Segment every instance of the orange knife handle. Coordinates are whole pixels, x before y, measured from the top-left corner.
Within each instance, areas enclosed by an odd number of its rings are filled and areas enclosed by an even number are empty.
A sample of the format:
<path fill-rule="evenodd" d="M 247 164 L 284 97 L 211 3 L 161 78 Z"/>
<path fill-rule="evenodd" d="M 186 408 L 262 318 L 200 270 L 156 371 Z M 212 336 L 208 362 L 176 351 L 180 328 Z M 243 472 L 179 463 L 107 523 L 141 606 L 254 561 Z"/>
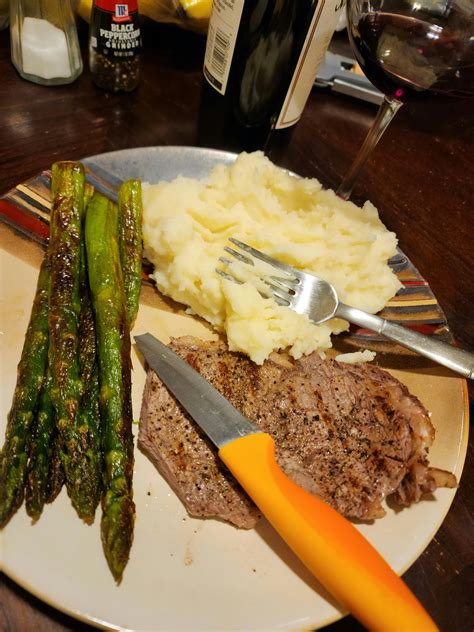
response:
<path fill-rule="evenodd" d="M 305 491 L 290 480 L 282 471 L 276 463 L 274 441 L 268 434 L 260 433 L 240 438 L 222 447 L 219 452 L 220 457 L 276 530 L 300 559 L 327 590 L 369 630 L 401 632 L 436 631 L 437 627 L 411 591 L 372 546 L 349 521 L 319 498 Z"/>

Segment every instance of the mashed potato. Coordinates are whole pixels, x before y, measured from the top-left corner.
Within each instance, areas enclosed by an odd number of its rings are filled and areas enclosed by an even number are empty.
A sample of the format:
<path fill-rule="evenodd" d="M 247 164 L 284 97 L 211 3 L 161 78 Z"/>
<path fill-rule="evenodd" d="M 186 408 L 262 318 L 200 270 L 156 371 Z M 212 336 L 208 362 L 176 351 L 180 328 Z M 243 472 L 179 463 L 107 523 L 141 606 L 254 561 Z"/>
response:
<path fill-rule="evenodd" d="M 397 238 L 383 226 L 374 206 L 367 201 L 362 208 L 339 199 L 333 191 L 323 190 L 318 180 L 295 178 L 274 165 L 259 152 L 251 154 L 242 153 L 232 166 L 218 165 L 205 182 L 178 176 L 174 181 L 143 186 L 144 207 L 143 230 L 145 255 L 155 266 L 154 277 L 161 292 L 188 306 L 190 311 L 206 319 L 219 331 L 226 333 L 230 349 L 244 352 L 260 365 L 275 350 L 287 348 L 295 358 L 316 350 L 323 351 L 331 346 L 331 334 L 347 330 L 348 324 L 337 318 L 316 327 L 306 317 L 261 296 L 253 283 L 247 282 L 240 285 L 224 279 L 214 271 L 229 237 L 235 237 L 295 267 L 319 275 L 334 285 L 342 301 L 370 312 L 378 312 L 400 287 L 399 281 L 386 262 L 396 251 Z"/>
<path fill-rule="evenodd" d="M 364 349 L 366 350 L 356 352 L 340 354 L 335 356 L 335 361 L 351 364 L 362 362 L 368 362 L 372 361 L 375 357 L 376 353 L 370 350 Z"/>

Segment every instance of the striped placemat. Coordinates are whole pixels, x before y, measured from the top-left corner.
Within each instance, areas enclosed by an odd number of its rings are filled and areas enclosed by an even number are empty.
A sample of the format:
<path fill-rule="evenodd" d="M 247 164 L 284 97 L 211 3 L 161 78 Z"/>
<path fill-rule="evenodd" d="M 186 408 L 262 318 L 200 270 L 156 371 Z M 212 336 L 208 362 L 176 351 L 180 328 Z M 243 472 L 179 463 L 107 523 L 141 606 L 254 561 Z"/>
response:
<path fill-rule="evenodd" d="M 394 321 L 426 334 L 434 334 L 451 341 L 451 337 L 445 316 L 427 282 L 407 257 L 405 263 L 397 274 L 403 286 L 394 298 L 390 300 L 380 314 L 384 318 Z M 0 197 L 0 219 L 16 231 L 46 246 L 49 234 L 50 188 L 51 172 L 47 170 L 17 186 Z M 358 346 L 382 349 L 387 343 L 393 347 L 393 343 L 388 343 L 385 338 L 369 330 L 351 325 L 350 342 Z M 117 183 L 108 183 L 102 174 L 88 173 L 88 178 L 104 192 L 110 191 L 112 197 Z M 146 267 L 144 277 L 147 281 Z"/>

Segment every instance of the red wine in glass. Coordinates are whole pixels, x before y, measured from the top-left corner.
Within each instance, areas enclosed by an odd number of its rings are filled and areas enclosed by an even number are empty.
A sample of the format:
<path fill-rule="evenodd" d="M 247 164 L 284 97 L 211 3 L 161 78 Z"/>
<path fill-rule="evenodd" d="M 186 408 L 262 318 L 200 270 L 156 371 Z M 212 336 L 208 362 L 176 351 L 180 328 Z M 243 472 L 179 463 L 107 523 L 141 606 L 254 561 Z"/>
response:
<path fill-rule="evenodd" d="M 474 91 L 474 32 L 471 40 L 467 39 L 453 27 L 444 27 L 413 17 L 381 12 L 362 16 L 356 26 L 351 24 L 351 36 L 355 49 L 355 54 L 366 75 L 385 95 L 406 102 L 425 96 L 427 91 L 447 94 L 451 96 L 467 96 Z"/>
<path fill-rule="evenodd" d="M 336 193 L 344 199 L 348 199 L 359 171 L 399 107 L 404 103 L 438 95 L 464 97 L 474 96 L 474 14 L 471 0 L 348 0 L 347 9 L 349 38 L 359 65 L 375 86 L 386 95 L 372 127 L 356 159 Z"/>

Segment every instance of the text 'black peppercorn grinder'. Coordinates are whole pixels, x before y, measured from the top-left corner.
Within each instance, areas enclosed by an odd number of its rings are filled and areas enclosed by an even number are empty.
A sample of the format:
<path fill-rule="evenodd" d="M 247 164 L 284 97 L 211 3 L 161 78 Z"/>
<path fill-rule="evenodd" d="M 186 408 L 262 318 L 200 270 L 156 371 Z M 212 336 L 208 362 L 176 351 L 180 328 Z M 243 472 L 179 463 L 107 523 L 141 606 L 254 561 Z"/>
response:
<path fill-rule="evenodd" d="M 113 92 L 129 92 L 137 88 L 140 78 L 140 62 L 141 40 L 138 6 L 137 0 L 133 0 L 117 2 L 113 0 L 94 0 L 92 8 L 89 37 L 89 64 L 94 83 L 102 89 Z"/>

